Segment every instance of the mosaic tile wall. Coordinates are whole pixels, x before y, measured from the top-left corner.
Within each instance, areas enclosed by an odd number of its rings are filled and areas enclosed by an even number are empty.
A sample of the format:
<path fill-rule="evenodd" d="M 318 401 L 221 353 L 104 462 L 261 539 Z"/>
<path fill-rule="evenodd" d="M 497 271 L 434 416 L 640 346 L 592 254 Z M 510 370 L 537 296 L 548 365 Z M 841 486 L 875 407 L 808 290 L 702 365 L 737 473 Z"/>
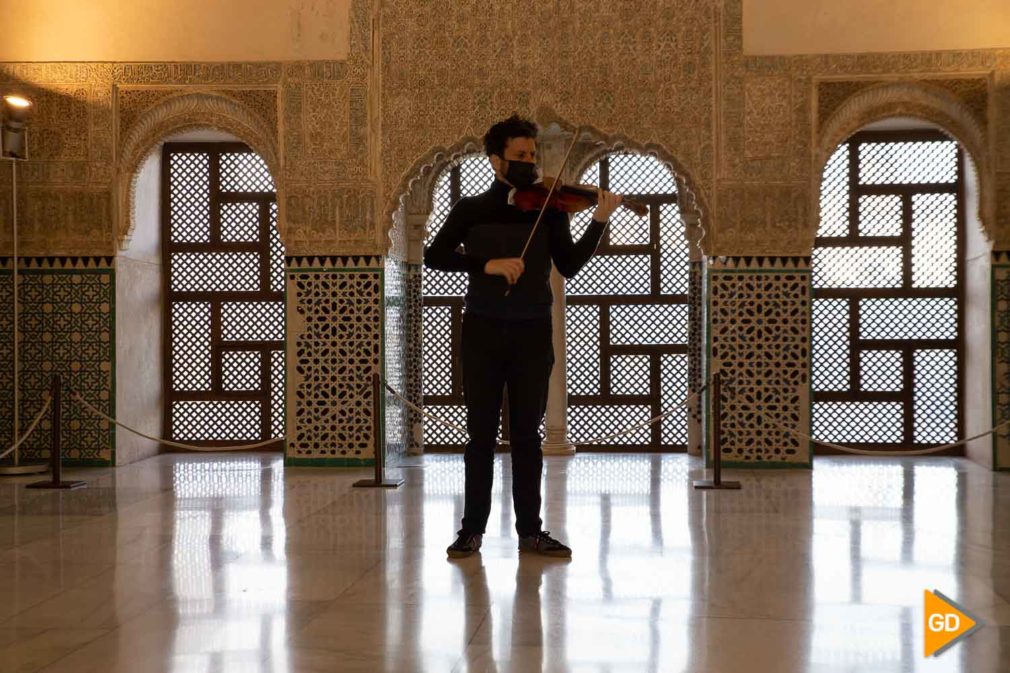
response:
<path fill-rule="evenodd" d="M 421 265 L 405 262 L 388 256 L 385 261 L 385 279 L 384 283 L 385 349 L 384 358 L 388 381 L 393 388 L 416 404 L 421 405 L 422 348 L 421 329 Z M 385 392 L 386 412 L 387 454 L 390 464 L 403 455 L 420 455 L 423 451 L 423 417 L 397 398 Z"/>
<path fill-rule="evenodd" d="M 724 465 L 747 467 L 810 467 L 811 454 L 809 445 L 778 426 L 810 433 L 810 259 L 801 257 L 722 257 L 709 260 L 708 334 L 709 372 L 722 371 L 722 456 Z M 712 418 L 712 395 L 707 395 L 709 418 Z"/>
<path fill-rule="evenodd" d="M 688 392 L 694 394 L 701 390 L 705 379 L 704 356 L 704 307 L 703 303 L 704 291 L 704 261 L 690 261 L 689 266 L 689 286 L 688 353 Z M 688 452 L 698 453 L 702 450 L 703 405 L 701 395 L 688 408 Z"/>
<path fill-rule="evenodd" d="M 385 377 L 390 386 L 403 394 L 406 389 L 407 371 L 407 358 L 408 318 L 406 308 L 406 264 L 395 257 L 386 257 L 384 263 L 384 349 Z M 406 452 L 409 433 L 407 417 L 408 407 L 396 397 L 384 390 L 387 464 L 393 464 Z"/>
<path fill-rule="evenodd" d="M 10 269 L 11 262 L 9 258 L 0 260 L 3 266 L 0 276 L 0 446 L 7 447 L 13 440 L 12 418 L 13 402 L 13 335 L 11 327 L 13 318 L 12 293 L 12 277 Z"/>
<path fill-rule="evenodd" d="M 994 425 L 1010 418 L 1010 251 L 993 252 L 992 265 L 992 298 L 993 314 L 992 319 L 993 331 L 992 338 L 993 360 L 993 417 Z M 1010 470 L 1010 438 L 1006 429 L 996 434 L 994 445 L 994 469 Z"/>
<path fill-rule="evenodd" d="M 406 335 L 405 364 L 406 378 L 405 382 L 406 396 L 420 406 L 422 399 L 422 264 L 408 264 L 406 266 Z M 423 454 L 423 417 L 416 411 L 407 409 L 407 423 L 409 430 L 407 440 L 407 453 L 411 455 Z"/>
<path fill-rule="evenodd" d="M 374 451 L 371 374 L 382 367 L 383 293 L 383 262 L 380 256 L 318 256 L 314 257 L 287 257 L 287 437 L 286 462 L 291 465 L 352 465 L 373 464 Z"/>
<path fill-rule="evenodd" d="M 115 433 L 110 424 L 97 418 L 68 399 L 66 389 L 73 388 L 106 414 L 114 415 L 115 403 L 114 337 L 115 333 L 115 276 L 112 257 L 37 257 L 20 259 L 20 346 L 21 432 L 25 430 L 39 408 L 42 393 L 49 390 L 52 374 L 64 374 L 63 432 L 64 465 L 114 465 Z M 12 315 L 12 273 L 10 257 L 0 260 L 0 322 L 3 327 L 0 344 L 0 443 L 7 446 L 12 436 L 13 380 Z M 51 425 L 48 416 L 23 446 L 21 456 L 27 459 L 46 459 L 49 454 Z"/>

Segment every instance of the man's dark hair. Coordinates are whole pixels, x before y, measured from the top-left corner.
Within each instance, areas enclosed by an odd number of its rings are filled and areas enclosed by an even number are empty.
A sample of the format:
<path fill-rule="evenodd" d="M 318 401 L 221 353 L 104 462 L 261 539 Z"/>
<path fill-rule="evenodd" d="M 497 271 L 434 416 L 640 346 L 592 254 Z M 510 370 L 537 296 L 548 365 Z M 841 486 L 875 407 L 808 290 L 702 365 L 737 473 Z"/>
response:
<path fill-rule="evenodd" d="M 502 158 L 508 139 L 522 137 L 536 139 L 538 132 L 537 125 L 532 121 L 516 114 L 491 126 L 483 138 L 485 152 L 487 156 L 495 154 Z"/>

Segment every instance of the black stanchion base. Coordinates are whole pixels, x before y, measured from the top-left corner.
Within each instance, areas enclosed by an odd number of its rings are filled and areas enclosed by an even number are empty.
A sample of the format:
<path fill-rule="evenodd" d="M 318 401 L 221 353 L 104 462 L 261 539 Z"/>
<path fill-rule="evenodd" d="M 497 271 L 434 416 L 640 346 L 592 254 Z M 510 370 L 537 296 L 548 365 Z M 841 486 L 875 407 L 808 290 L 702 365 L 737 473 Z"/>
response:
<path fill-rule="evenodd" d="M 734 481 L 723 481 L 717 484 L 714 480 L 697 480 L 693 482 L 693 486 L 695 489 L 706 490 L 738 490 L 742 488 L 740 482 Z"/>
<path fill-rule="evenodd" d="M 380 482 L 377 482 L 373 479 L 364 479 L 358 481 L 353 484 L 354 487 L 362 487 L 366 488 L 370 487 L 375 488 L 396 488 L 400 486 L 405 482 L 401 479 L 386 479 Z"/>
<path fill-rule="evenodd" d="M 87 482 L 81 481 L 62 481 L 58 482 L 48 481 L 43 481 L 41 482 L 35 482 L 26 486 L 26 488 L 35 489 L 52 489 L 67 490 L 85 487 Z"/>

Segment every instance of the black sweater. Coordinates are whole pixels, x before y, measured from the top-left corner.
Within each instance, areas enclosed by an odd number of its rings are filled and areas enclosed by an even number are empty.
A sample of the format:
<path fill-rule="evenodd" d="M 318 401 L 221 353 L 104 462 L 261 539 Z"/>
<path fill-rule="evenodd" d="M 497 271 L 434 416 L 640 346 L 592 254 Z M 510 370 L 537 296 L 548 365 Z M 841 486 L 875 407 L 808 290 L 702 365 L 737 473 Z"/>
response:
<path fill-rule="evenodd" d="M 431 269 L 470 273 L 465 302 L 466 312 L 511 320 L 551 317 L 552 296 L 550 281 L 551 260 L 565 278 L 572 278 L 593 255 L 601 239 L 607 223 L 593 220 L 579 241 L 573 243 L 568 215 L 556 209 L 547 209 L 524 257 L 525 270 L 507 297 L 508 282 L 503 276 L 484 274 L 484 266 L 489 259 L 519 257 L 531 229 L 537 218 L 537 211 L 523 211 L 508 203 L 509 185 L 496 179 L 491 187 L 482 194 L 460 199 L 452 208 L 443 226 L 424 252 L 424 265 Z M 465 253 L 457 250 L 462 243 Z"/>

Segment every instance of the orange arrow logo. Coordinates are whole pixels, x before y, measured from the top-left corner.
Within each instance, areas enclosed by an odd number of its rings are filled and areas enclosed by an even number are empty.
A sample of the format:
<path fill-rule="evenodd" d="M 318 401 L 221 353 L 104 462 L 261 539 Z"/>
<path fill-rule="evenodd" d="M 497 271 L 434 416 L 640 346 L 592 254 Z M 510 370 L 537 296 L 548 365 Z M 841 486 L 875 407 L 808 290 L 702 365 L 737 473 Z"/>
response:
<path fill-rule="evenodd" d="M 956 643 L 981 628 L 981 621 L 951 599 L 936 590 L 931 592 L 927 590 L 924 593 L 924 657 L 937 656 Z"/>

